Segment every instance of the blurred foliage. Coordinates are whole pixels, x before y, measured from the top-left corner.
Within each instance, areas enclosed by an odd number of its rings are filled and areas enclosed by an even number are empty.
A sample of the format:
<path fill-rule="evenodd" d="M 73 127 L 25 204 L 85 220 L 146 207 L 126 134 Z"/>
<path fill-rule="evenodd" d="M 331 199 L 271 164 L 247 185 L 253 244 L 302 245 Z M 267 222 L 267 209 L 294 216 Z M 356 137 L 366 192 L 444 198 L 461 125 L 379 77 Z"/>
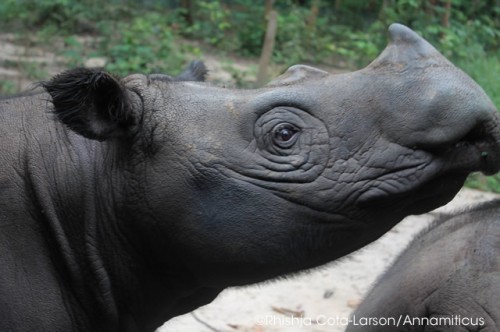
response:
<path fill-rule="evenodd" d="M 495 52 L 489 52 L 483 56 L 479 56 L 472 58 L 463 58 L 455 60 L 455 64 L 475 80 L 485 91 L 492 100 L 498 109 L 500 110 L 500 81 L 499 77 L 500 69 L 500 55 Z"/>
<path fill-rule="evenodd" d="M 500 173 L 492 176 L 485 176 L 480 173 L 472 173 L 468 178 L 465 185 L 470 188 L 491 192 L 500 193 Z"/>
<path fill-rule="evenodd" d="M 197 48 L 184 45 L 178 41 L 174 31 L 169 26 L 165 24 L 165 17 L 159 13 L 155 12 L 149 12 L 139 16 L 135 17 L 129 22 L 119 22 L 113 30 L 112 34 L 107 35 L 102 39 L 101 44 L 102 55 L 106 56 L 108 60 L 107 69 L 115 73 L 126 74 L 132 72 L 139 72 L 154 73 L 167 72 L 176 74 L 182 69 L 186 61 L 187 53 L 198 57 L 200 52 Z"/>
<path fill-rule="evenodd" d="M 101 53 L 117 61 L 112 65 L 120 71 L 128 70 L 122 61 L 131 60 L 130 70 L 156 70 L 159 64 L 144 64 L 162 58 L 164 65 L 171 60 L 174 66 L 187 50 L 179 46 L 179 37 L 200 41 L 224 52 L 245 56 L 259 56 L 266 27 L 263 0 L 146 0 L 139 1 L 123 0 L 112 0 L 105 2 L 94 0 L 3 0 L 0 4 L 0 29 L 15 31 L 35 31 L 55 35 L 91 34 L 103 38 Z M 299 62 L 320 63 L 353 67 L 365 65 L 377 55 L 386 44 L 386 29 L 391 22 L 399 22 L 407 25 L 423 35 L 446 56 L 454 59 L 475 59 L 497 53 L 500 45 L 500 5 L 498 0 L 366 0 L 276 0 L 274 6 L 278 13 L 278 30 L 274 52 L 274 63 L 289 65 Z"/>
<path fill-rule="evenodd" d="M 36 29 L 48 29 L 54 34 L 67 34 L 98 33 L 102 21 L 120 19 L 128 19 L 132 16 L 132 12 L 121 3 L 111 1 L 104 4 L 100 1 L 96 0 L 2 0 L 0 3 L 0 20 L 4 28 L 12 30 L 39 31 Z"/>
<path fill-rule="evenodd" d="M 80 66 L 90 56 L 106 57 L 106 69 L 122 75 L 134 72 L 165 72 L 175 74 L 190 60 L 199 56 L 203 47 L 233 55 L 257 58 L 261 51 L 266 25 L 264 0 L 111 0 L 104 2 L 96 0 L 1 0 L 0 5 L 0 30 L 13 33 L 23 38 L 27 36 L 45 45 L 55 45 L 54 39 L 62 39 L 62 46 L 56 51 L 66 59 L 69 66 Z M 498 108 L 500 104 L 500 81 L 498 77 L 500 66 L 500 3 L 496 0 L 275 0 L 274 8 L 278 13 L 278 30 L 273 55 L 273 62 L 284 67 L 297 63 L 323 64 L 337 67 L 358 68 L 371 62 L 387 43 L 386 34 L 388 25 L 393 22 L 403 23 L 420 33 L 439 50 L 475 79 L 485 89 Z M 485 178 L 474 174 L 468 181 L 471 186 L 500 191 L 500 177 Z M 35 66 L 25 65 L 30 77 L 39 78 L 45 72 Z M 97 42 L 91 49 L 79 39 L 81 35 L 90 35 Z M 0 81 L 0 93 L 12 92 L 13 84 Z"/>

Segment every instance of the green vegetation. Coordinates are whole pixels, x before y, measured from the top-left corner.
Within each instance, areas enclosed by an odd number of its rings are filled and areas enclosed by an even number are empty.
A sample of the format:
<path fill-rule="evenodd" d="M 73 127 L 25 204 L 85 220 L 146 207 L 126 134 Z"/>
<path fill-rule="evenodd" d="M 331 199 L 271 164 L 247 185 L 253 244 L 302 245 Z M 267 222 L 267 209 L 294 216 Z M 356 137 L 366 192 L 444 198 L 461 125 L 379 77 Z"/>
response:
<path fill-rule="evenodd" d="M 201 52 L 198 48 L 188 47 L 181 40 L 193 40 L 224 53 L 254 57 L 259 56 L 266 27 L 265 0 L 144 0 L 140 1 L 122 0 L 112 0 L 104 3 L 96 0 L 3 0 L 0 4 L 0 28 L 4 31 L 15 31 L 21 34 L 29 34 L 35 31 L 43 41 L 57 37 L 68 37 L 85 34 L 97 37 L 102 41 L 94 54 L 109 57 L 108 66 L 119 73 L 173 69 L 187 56 L 191 58 Z M 443 53 L 454 61 L 478 61 L 490 58 L 497 53 L 500 45 L 500 6 L 497 1 L 446 0 L 301 0 L 275 0 L 273 9 L 278 12 L 278 31 L 273 56 L 274 63 L 286 66 L 300 62 L 316 63 L 353 68 L 362 66 L 373 59 L 386 44 L 386 29 L 391 22 L 399 22 L 406 24 L 422 34 Z M 75 43 L 68 43 L 62 54 L 70 58 L 72 64 L 77 63 L 78 58 L 74 52 L 83 53 Z M 498 58 L 494 56 L 489 64 L 495 64 Z"/>
<path fill-rule="evenodd" d="M 66 66 L 81 66 L 88 57 L 106 57 L 106 69 L 121 75 L 133 72 L 162 72 L 177 74 L 187 62 L 202 55 L 205 49 L 228 56 L 259 57 L 266 28 L 266 0 L 112 0 L 105 2 L 94 0 L 1 0 L 0 5 L 0 31 L 13 33 L 22 43 L 48 47 L 66 60 Z M 296 63 L 306 63 L 353 69 L 366 66 L 386 45 L 386 29 L 391 22 L 399 22 L 407 25 L 423 35 L 438 49 L 477 81 L 500 109 L 500 81 L 498 77 L 500 70 L 500 3 L 496 0 L 275 0 L 272 8 L 278 12 L 278 29 L 273 54 L 273 64 L 283 68 Z M 469 179 L 469 185 L 500 192 L 500 178 L 475 175 Z M 47 70 L 24 62 L 15 66 L 23 70 L 28 78 L 42 79 Z M 15 83 L 0 82 L 0 94 L 15 92 Z M 238 83 L 246 84 L 238 70 L 231 72 Z M 81 36 L 90 36 L 91 42 L 83 42 Z"/>
<path fill-rule="evenodd" d="M 500 56 L 496 54 L 487 54 L 474 58 L 466 57 L 468 58 L 459 59 L 456 63 L 458 67 L 459 67 L 467 73 L 480 85 L 481 85 L 498 109 L 500 109 L 500 81 L 499 77 L 500 69 Z M 472 188 L 500 193 L 500 174 L 487 177 L 479 173 L 470 175 L 466 183 L 467 186 Z"/>
<path fill-rule="evenodd" d="M 473 78 L 485 91 L 497 107 L 497 109 L 500 109 L 500 54 L 491 53 L 473 58 L 469 57 L 457 60 L 455 64 Z"/>
<path fill-rule="evenodd" d="M 200 51 L 196 48 L 188 47 L 177 41 L 174 32 L 169 26 L 165 24 L 165 19 L 160 13 L 152 12 L 148 12 L 141 16 L 132 18 L 130 22 L 119 22 L 113 34 L 115 38 L 105 37 L 101 43 L 102 55 L 107 56 L 108 62 L 107 69 L 113 72 L 124 74 L 131 72 L 162 72 L 177 73 L 184 65 L 187 59 L 185 58 L 192 58 L 193 54 L 198 56 Z M 186 55 L 191 53 L 191 57 Z"/>
<path fill-rule="evenodd" d="M 479 173 L 472 173 L 468 178 L 466 184 L 467 187 L 485 191 L 489 191 L 497 193 L 500 193 L 500 175 L 498 174 L 491 176 L 485 176 Z"/>

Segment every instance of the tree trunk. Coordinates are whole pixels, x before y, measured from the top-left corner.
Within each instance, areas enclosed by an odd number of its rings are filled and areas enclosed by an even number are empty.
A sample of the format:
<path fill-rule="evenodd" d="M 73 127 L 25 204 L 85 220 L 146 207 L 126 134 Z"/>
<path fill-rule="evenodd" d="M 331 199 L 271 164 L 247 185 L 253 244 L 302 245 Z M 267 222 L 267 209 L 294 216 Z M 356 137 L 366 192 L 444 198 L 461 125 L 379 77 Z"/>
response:
<path fill-rule="evenodd" d="M 182 16 L 187 24 L 189 25 L 187 26 L 193 26 L 194 22 L 193 13 L 193 4 L 191 0 L 181 0 L 180 2 L 180 6 L 184 11 L 182 12 Z"/>
<path fill-rule="evenodd" d="M 334 6 L 335 12 L 338 12 L 339 11 L 342 4 L 342 0 L 335 0 L 335 2 Z"/>
<path fill-rule="evenodd" d="M 266 0 L 265 3 L 265 16 L 264 16 L 267 21 L 269 15 L 273 8 L 274 0 Z"/>
<path fill-rule="evenodd" d="M 390 0 L 383 0 L 379 11 L 378 16 L 379 20 L 385 23 L 386 17 L 386 8 L 390 6 Z"/>
<path fill-rule="evenodd" d="M 316 21 L 319 13 L 319 9 L 321 0 L 312 0 L 311 6 L 310 13 L 307 19 L 307 30 L 310 32 L 314 31 L 316 25 Z"/>
<path fill-rule="evenodd" d="M 450 22 L 451 10 L 452 0 L 446 0 L 444 7 L 445 9 L 444 13 L 442 17 L 442 26 L 446 28 L 449 28 L 450 26 Z"/>
<path fill-rule="evenodd" d="M 273 10 L 268 13 L 268 21 L 264 43 L 262 50 L 260 59 L 259 64 L 259 68 L 257 78 L 257 82 L 260 87 L 268 80 L 268 69 L 269 65 L 272 55 L 274 47 L 275 40 L 277 29 L 277 12 Z"/>

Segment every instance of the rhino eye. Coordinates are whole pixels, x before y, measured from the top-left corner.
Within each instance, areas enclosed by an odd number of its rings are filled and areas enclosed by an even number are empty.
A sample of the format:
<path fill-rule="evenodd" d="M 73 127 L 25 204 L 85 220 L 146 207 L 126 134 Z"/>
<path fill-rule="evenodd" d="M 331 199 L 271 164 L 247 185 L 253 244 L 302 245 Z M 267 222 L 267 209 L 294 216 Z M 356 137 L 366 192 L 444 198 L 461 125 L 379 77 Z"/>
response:
<path fill-rule="evenodd" d="M 292 146 L 295 142 L 297 138 L 300 131 L 297 127 L 291 124 L 287 123 L 281 123 L 274 127 L 273 132 L 273 139 L 275 144 L 282 148 L 288 148 Z"/>

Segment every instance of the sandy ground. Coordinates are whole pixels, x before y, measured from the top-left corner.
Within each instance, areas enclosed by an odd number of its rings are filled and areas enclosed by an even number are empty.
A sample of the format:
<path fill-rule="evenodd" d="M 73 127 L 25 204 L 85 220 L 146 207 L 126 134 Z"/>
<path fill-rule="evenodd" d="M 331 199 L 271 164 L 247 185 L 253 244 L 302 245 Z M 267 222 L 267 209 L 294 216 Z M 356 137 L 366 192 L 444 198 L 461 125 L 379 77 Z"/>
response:
<path fill-rule="evenodd" d="M 156 331 L 159 332 L 175 332 L 179 331 L 202 332 L 219 331 L 223 332 L 238 331 L 253 332 L 296 331 L 305 332 L 335 332 L 344 331 L 350 314 L 359 303 L 377 277 L 406 246 L 413 236 L 428 225 L 433 219 L 433 214 L 461 209 L 474 203 L 491 199 L 500 196 L 468 189 L 463 189 L 454 200 L 444 207 L 424 215 L 408 217 L 377 241 L 366 247 L 338 261 L 294 277 L 245 287 L 227 289 L 218 296 L 215 301 L 188 314 L 172 319 Z"/>

